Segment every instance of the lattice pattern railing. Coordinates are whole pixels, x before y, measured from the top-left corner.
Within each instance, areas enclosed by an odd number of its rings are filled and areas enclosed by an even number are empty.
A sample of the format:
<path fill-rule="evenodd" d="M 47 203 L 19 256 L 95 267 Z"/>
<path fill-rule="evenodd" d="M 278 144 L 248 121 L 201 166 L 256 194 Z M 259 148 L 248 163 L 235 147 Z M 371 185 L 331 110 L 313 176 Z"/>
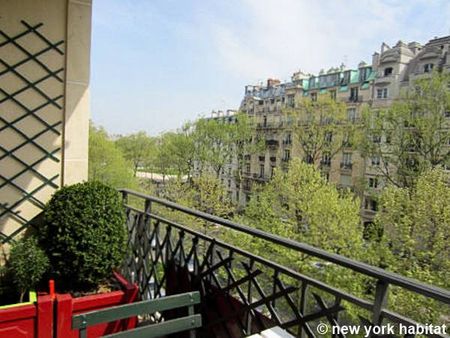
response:
<path fill-rule="evenodd" d="M 388 310 L 387 304 L 389 287 L 399 287 L 441 303 L 444 315 L 450 307 L 450 292 L 403 277 L 356 261 L 250 228 L 210 215 L 188 209 L 176 204 L 123 189 L 124 200 L 127 206 L 128 245 L 129 253 L 124 269 L 124 274 L 139 284 L 142 299 L 158 298 L 165 295 L 195 290 L 201 292 L 203 322 L 202 335 L 206 337 L 243 337 L 276 325 L 297 336 L 317 337 L 320 323 L 326 323 L 330 327 L 353 323 L 369 326 L 391 323 L 408 326 L 419 325 L 414 320 Z M 221 226 L 232 229 L 305 253 L 348 269 L 348 273 L 356 273 L 375 280 L 375 289 L 370 299 L 364 299 L 303 274 L 203 233 L 200 226 L 197 230 L 168 219 L 171 214 L 188 220 L 193 215 L 199 223 L 210 222 L 216 227 Z M 132 207 L 128 200 L 130 196 L 144 200 L 142 209 Z M 345 337 L 344 333 L 333 336 Z"/>
<path fill-rule="evenodd" d="M 44 208 L 43 190 L 48 188 L 52 191 L 58 188 L 61 168 L 57 165 L 54 170 L 42 170 L 43 166 L 60 162 L 62 113 L 63 105 L 64 75 L 64 52 L 61 48 L 64 41 L 51 42 L 40 30 L 44 25 L 41 23 L 33 25 L 21 20 L 22 31 L 12 36 L 0 28 L 0 165 L 2 169 L 0 173 L 0 243 L 6 243 L 12 240 L 29 226 L 31 218 Z M 14 224 L 13 230 L 6 234 L 3 229 L 7 223 Z M 31 205 L 35 212 L 22 213 Z"/>

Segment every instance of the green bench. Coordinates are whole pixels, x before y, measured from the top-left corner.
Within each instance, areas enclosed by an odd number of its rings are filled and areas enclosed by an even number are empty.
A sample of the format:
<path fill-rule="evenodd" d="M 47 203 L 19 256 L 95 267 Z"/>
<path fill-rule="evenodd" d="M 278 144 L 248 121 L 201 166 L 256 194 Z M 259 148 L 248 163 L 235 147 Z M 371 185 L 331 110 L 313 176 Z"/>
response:
<path fill-rule="evenodd" d="M 72 319 L 72 329 L 79 329 L 79 338 L 87 338 L 87 328 L 91 326 L 137 316 L 181 308 L 188 307 L 188 316 L 148 325 L 104 336 L 110 338 L 134 338 L 143 337 L 147 338 L 158 337 L 187 330 L 191 330 L 190 338 L 195 337 L 195 329 L 201 327 L 202 324 L 201 315 L 194 313 L 194 305 L 200 304 L 200 296 L 199 292 L 190 292 L 177 295 L 168 296 L 156 299 L 132 303 L 76 315 Z"/>

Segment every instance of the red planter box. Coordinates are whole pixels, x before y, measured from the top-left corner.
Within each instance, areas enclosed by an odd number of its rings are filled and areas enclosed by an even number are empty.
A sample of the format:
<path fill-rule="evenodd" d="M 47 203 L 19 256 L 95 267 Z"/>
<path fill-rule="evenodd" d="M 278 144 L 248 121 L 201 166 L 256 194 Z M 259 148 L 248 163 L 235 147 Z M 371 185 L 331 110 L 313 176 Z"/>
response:
<path fill-rule="evenodd" d="M 47 296 L 39 296 L 37 303 L 14 307 L 7 309 L 0 310 L 0 338 L 52 338 L 53 334 L 53 302 L 50 296 L 46 295 Z"/>
<path fill-rule="evenodd" d="M 137 285 L 129 283 L 124 277 L 117 273 L 113 273 L 122 286 L 122 290 L 107 293 L 74 298 L 69 294 L 56 294 L 56 334 L 55 338 L 78 338 L 79 334 L 78 330 L 72 330 L 72 319 L 73 315 L 84 313 L 105 308 L 133 302 L 137 299 L 138 293 L 138 289 Z M 137 322 L 137 318 L 131 318 L 114 322 L 96 325 L 88 328 L 88 338 L 94 338 L 128 329 L 134 328 Z"/>

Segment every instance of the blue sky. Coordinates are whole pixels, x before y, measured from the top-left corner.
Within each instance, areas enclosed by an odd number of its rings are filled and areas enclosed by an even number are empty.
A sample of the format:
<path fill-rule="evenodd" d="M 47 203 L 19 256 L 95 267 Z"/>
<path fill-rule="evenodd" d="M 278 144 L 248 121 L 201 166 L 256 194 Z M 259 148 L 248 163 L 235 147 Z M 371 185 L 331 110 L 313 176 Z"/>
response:
<path fill-rule="evenodd" d="M 337 66 L 343 62 L 349 67 L 355 67 L 362 59 L 370 63 L 372 54 L 379 49 L 383 41 L 392 46 L 399 40 L 425 42 L 434 37 L 450 35 L 450 0 L 416 0 L 401 1 L 387 0 L 215 0 L 94 0 L 91 59 L 91 114 L 93 122 L 103 126 L 112 134 L 126 134 L 142 130 L 152 135 L 178 128 L 184 122 L 208 115 L 213 110 L 238 109 L 246 84 L 256 84 L 270 77 L 288 80 L 294 71 L 301 70 L 311 73 Z"/>

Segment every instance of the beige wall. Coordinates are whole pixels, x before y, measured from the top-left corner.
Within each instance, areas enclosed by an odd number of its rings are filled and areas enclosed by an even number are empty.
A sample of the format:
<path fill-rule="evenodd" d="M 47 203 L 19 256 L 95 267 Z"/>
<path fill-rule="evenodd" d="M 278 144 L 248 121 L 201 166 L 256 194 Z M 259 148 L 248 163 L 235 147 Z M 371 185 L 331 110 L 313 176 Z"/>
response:
<path fill-rule="evenodd" d="M 0 234 L 9 235 L 15 232 L 40 212 L 44 204 L 58 187 L 87 179 L 89 104 L 89 72 L 91 21 L 91 0 L 0 0 L 0 204 Z M 4 235 L 0 240 L 4 242 Z M 26 25 L 37 28 L 32 29 Z M 8 37 L 14 41 L 8 41 Z"/>

